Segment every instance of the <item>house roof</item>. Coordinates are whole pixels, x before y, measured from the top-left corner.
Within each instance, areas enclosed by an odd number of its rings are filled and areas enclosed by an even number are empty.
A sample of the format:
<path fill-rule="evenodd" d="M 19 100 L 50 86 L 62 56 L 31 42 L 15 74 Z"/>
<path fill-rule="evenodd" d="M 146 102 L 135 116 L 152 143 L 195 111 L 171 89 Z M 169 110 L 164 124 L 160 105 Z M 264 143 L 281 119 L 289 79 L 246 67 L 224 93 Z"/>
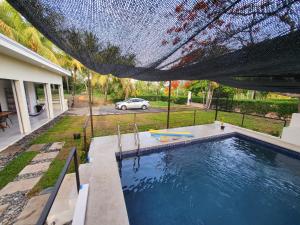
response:
<path fill-rule="evenodd" d="M 71 72 L 55 64 L 48 60 L 31 50 L 18 43 L 7 37 L 1 34 L 0 35 L 0 53 L 2 53 L 9 56 L 28 63 L 42 68 L 63 76 L 71 76 Z"/>

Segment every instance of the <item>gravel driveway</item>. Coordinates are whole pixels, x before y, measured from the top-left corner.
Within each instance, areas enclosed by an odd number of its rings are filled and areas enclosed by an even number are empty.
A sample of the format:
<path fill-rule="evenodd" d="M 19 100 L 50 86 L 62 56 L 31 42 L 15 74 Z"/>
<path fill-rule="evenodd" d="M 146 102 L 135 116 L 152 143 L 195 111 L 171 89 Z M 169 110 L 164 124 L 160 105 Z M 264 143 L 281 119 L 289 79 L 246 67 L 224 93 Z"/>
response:
<path fill-rule="evenodd" d="M 114 105 L 103 105 L 101 106 L 93 107 L 93 115 L 108 115 L 121 114 L 136 113 L 155 112 L 166 112 L 167 110 L 167 108 L 160 108 L 150 107 L 150 108 L 145 110 L 139 109 L 121 110 L 115 109 Z M 70 115 L 89 115 L 89 109 L 88 107 L 85 107 L 81 108 L 70 108 L 68 112 L 66 112 Z"/>

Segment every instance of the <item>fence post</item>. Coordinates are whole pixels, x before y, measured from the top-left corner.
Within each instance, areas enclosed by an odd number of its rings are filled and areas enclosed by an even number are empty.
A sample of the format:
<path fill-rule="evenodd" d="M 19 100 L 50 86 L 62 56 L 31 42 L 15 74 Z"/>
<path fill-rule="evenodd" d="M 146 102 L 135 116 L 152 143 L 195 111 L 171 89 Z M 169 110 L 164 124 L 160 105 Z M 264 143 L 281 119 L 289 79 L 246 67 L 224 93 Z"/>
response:
<path fill-rule="evenodd" d="M 84 127 L 84 132 L 83 130 L 84 138 L 83 136 L 84 140 L 84 151 L 87 152 L 87 142 L 86 131 L 86 127 Z"/>
<path fill-rule="evenodd" d="M 288 120 L 284 119 L 284 127 L 286 127 L 287 121 Z"/>
<path fill-rule="evenodd" d="M 89 104 L 90 119 L 91 127 L 91 136 L 94 137 L 93 119 L 92 103 L 92 97 L 91 82 L 91 75 L 89 70 L 88 75 L 88 88 Z"/>
<path fill-rule="evenodd" d="M 136 124 L 136 113 L 134 113 L 133 116 L 133 124 Z"/>
<path fill-rule="evenodd" d="M 193 124 L 195 127 L 196 117 L 196 109 L 194 109 L 194 117 Z"/>
<path fill-rule="evenodd" d="M 228 97 L 227 95 L 226 101 L 226 105 L 225 108 L 226 106 L 226 111 L 228 111 Z"/>
<path fill-rule="evenodd" d="M 169 82 L 168 95 L 168 105 L 167 120 L 167 129 L 169 129 L 169 125 L 170 115 L 170 105 L 171 91 L 171 81 L 172 83 L 171 79 Z"/>
<path fill-rule="evenodd" d="M 216 105 L 215 118 L 215 122 L 217 120 L 218 114 L 218 107 L 219 99 L 219 95 L 217 95 Z"/>
<path fill-rule="evenodd" d="M 243 128 L 244 124 L 245 112 L 244 114 L 243 112 L 242 123 L 241 125 Z"/>
<path fill-rule="evenodd" d="M 75 172 L 76 178 L 76 180 L 77 190 L 79 194 L 80 186 L 80 180 L 79 176 L 78 161 L 77 155 L 77 151 L 75 148 L 74 157 L 73 156 L 74 160 Z"/>

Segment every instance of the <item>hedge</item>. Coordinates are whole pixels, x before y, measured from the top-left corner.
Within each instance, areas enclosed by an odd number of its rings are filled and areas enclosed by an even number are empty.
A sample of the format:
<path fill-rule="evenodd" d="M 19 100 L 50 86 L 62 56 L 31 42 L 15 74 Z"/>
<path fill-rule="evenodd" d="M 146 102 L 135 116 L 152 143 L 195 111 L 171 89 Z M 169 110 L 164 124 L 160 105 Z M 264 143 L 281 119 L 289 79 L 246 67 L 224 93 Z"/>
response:
<path fill-rule="evenodd" d="M 287 117 L 294 113 L 298 111 L 298 100 L 293 99 L 289 100 L 239 100 L 228 98 L 219 98 L 218 102 L 218 106 L 220 110 L 234 111 L 238 111 L 253 114 L 265 115 L 271 112 L 277 113 L 278 117 Z M 137 96 L 149 101 L 168 101 L 168 96 Z M 171 102 L 178 104 L 186 104 L 187 100 L 187 97 L 171 97 Z M 203 97 L 192 97 L 192 102 L 203 103 Z M 215 107 L 217 100 L 215 97 L 212 102 L 212 108 L 216 108 Z M 113 102 L 120 101 L 120 99 L 115 99 Z"/>

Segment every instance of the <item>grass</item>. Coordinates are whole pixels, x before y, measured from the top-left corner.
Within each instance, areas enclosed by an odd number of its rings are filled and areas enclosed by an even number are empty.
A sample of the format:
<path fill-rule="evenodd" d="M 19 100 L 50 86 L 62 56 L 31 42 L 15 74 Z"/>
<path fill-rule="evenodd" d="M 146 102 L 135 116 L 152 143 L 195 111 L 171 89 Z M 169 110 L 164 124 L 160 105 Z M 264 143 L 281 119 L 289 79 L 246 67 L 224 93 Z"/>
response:
<path fill-rule="evenodd" d="M 38 193 L 42 190 L 46 188 L 54 186 L 65 164 L 65 160 L 54 159 L 51 164 L 49 168 L 35 187 L 30 191 L 29 195 L 32 196 Z"/>
<path fill-rule="evenodd" d="M 0 171 L 0 189 L 2 189 L 5 185 L 14 180 L 22 169 L 37 155 L 37 152 L 24 152 L 18 156 L 7 165 L 6 166 L 3 170 Z"/>
<path fill-rule="evenodd" d="M 61 119 L 51 128 L 46 132 L 34 140 L 32 144 L 56 142 L 64 141 L 65 145 L 55 160 L 51 164 L 48 171 L 43 176 L 39 182 L 30 193 L 35 194 L 46 188 L 54 185 L 63 167 L 72 146 L 77 147 L 81 162 L 84 160 L 83 143 L 83 138 L 76 140 L 73 139 L 73 133 L 82 133 L 82 127 L 86 118 L 85 116 L 66 116 Z M 120 124 L 122 133 L 126 133 L 133 132 L 134 114 L 124 114 L 121 115 L 94 116 L 94 130 L 95 136 L 99 136 L 112 135 L 116 134 L 116 128 L 118 123 Z M 283 122 L 250 116 L 245 116 L 244 127 L 254 130 L 277 136 L 280 134 L 283 126 Z M 167 114 L 165 111 L 160 113 L 154 113 L 136 114 L 136 122 L 138 125 L 140 131 L 146 131 L 150 129 L 161 129 L 166 128 L 166 120 Z M 175 127 L 190 126 L 194 124 L 194 111 L 171 112 L 170 117 L 170 127 L 173 128 Z M 215 116 L 215 111 L 206 111 L 200 110 L 196 112 L 195 123 L 196 125 L 213 123 Z M 218 119 L 236 125 L 240 125 L 242 120 L 242 114 L 234 113 L 219 112 Z M 23 167 L 14 162 L 13 165 L 19 168 L 17 169 L 7 167 L 0 174 L 12 174 L 9 180 L 11 180 L 16 176 L 17 172 L 9 172 L 12 171 L 20 171 Z M 23 166 L 27 164 L 31 159 L 27 154 L 34 154 L 27 152 L 25 156 L 29 157 L 28 161 L 27 161 L 20 157 Z M 1 184 L 7 182 L 2 179 L 1 175 L 0 176 L 0 180 Z M 87 129 L 87 135 L 90 136 L 90 126 Z M 73 171 L 72 165 L 69 171 Z"/>
<path fill-rule="evenodd" d="M 51 128 L 46 132 L 40 136 L 35 139 L 31 144 L 37 144 L 57 142 L 65 142 L 65 145 L 56 158 L 51 164 L 47 172 L 43 176 L 42 178 L 34 188 L 31 192 L 32 195 L 39 192 L 45 188 L 50 187 L 54 185 L 58 176 L 64 165 L 66 157 L 67 158 L 72 147 L 76 147 L 78 151 L 77 152 L 82 163 L 83 162 L 86 154 L 82 151 L 83 147 L 83 143 L 82 139 L 76 140 L 73 139 L 73 133 L 82 133 L 82 127 L 86 118 L 85 116 L 66 116 L 61 119 Z M 70 172 L 73 168 L 71 165 Z"/>

